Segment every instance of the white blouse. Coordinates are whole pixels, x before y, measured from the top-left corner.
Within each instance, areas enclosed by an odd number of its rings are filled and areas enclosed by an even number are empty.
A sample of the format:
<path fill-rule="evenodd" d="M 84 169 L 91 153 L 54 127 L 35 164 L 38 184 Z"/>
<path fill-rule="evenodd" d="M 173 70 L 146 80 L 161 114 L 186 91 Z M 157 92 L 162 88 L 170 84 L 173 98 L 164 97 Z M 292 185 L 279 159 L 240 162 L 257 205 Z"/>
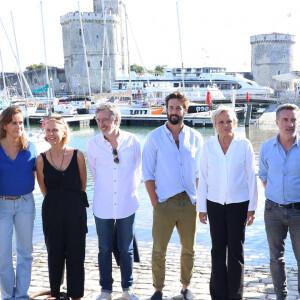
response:
<path fill-rule="evenodd" d="M 197 211 L 202 212 L 207 212 L 207 200 L 222 204 L 238 203 L 250 200 L 249 204 L 248 211 L 256 210 L 258 197 L 257 182 L 255 172 L 255 161 L 253 149 L 249 139 L 235 135 L 225 155 L 218 140 L 217 135 L 204 143 L 200 161 L 200 171 L 197 200 Z"/>

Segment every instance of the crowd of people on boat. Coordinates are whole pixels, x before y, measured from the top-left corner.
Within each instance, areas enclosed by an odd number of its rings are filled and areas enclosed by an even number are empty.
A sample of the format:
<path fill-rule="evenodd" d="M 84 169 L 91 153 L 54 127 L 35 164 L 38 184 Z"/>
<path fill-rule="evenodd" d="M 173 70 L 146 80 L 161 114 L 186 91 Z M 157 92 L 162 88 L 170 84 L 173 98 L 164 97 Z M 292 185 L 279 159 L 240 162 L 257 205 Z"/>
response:
<path fill-rule="evenodd" d="M 115 103 L 103 102 L 97 107 L 95 117 L 100 133 L 87 142 L 87 160 L 94 183 L 93 210 L 99 245 L 98 263 L 101 291 L 97 300 L 111 300 L 114 280 L 112 276 L 112 253 L 117 256 L 121 274 L 122 297 L 127 300 L 138 300 L 133 289 L 133 259 L 139 259 L 136 247 L 135 230 L 135 214 L 139 206 L 137 189 L 142 177 L 153 208 L 152 247 L 152 269 L 154 292 L 150 300 L 163 300 L 167 247 L 175 227 L 179 235 L 181 247 L 180 272 L 180 292 L 184 300 L 196 299 L 189 287 L 192 279 L 195 256 L 195 243 L 198 218 L 205 226 L 209 221 L 211 240 L 211 262 L 210 295 L 213 300 L 243 299 L 244 277 L 244 246 L 246 226 L 253 225 L 258 198 L 255 157 L 250 141 L 236 133 L 237 118 L 234 110 L 226 106 L 219 106 L 210 116 L 217 135 L 204 142 L 199 132 L 184 124 L 184 117 L 188 109 L 189 101 L 181 92 L 174 92 L 166 97 L 167 122 L 148 134 L 143 149 L 136 135 L 120 129 L 121 116 L 119 108 Z M 18 106 L 11 106 L 3 111 L 0 117 L 0 283 L 1 299 L 29 299 L 28 290 L 30 285 L 33 256 L 33 235 L 35 212 L 33 193 L 36 177 L 43 197 L 42 212 L 43 231 L 48 255 L 49 280 L 51 293 L 47 299 L 60 299 L 62 281 L 66 267 L 67 287 L 67 296 L 75 300 L 81 299 L 84 295 L 84 268 L 87 225 L 86 208 L 90 205 L 86 193 L 87 171 L 83 152 L 68 146 L 70 132 L 66 121 L 60 116 L 52 116 L 44 123 L 45 139 L 50 145 L 50 149 L 38 155 L 35 145 L 25 137 L 23 112 Z M 276 111 L 277 136 L 261 145 L 259 156 L 259 177 L 265 190 L 265 206 L 264 217 L 270 256 L 270 270 L 277 300 L 287 300 L 288 294 L 284 255 L 286 238 L 289 231 L 295 257 L 300 267 L 300 144 L 297 128 L 299 109 L 295 104 L 282 104 Z M 15 235 L 17 262 L 14 270 L 12 253 L 13 231 Z M 298 286 L 300 296 L 300 270 L 298 269 Z"/>

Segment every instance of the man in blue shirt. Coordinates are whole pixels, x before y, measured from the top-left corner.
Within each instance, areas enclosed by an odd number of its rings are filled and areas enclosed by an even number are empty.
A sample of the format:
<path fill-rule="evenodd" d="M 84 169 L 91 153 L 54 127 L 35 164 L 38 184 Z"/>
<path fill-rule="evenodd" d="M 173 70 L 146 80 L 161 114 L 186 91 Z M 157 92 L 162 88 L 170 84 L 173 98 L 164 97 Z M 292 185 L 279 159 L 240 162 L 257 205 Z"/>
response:
<path fill-rule="evenodd" d="M 203 141 L 201 134 L 184 124 L 183 120 L 188 108 L 188 101 L 184 95 L 178 92 L 175 92 L 166 97 L 166 102 L 168 121 L 162 126 L 151 132 L 147 137 L 143 151 L 142 160 L 143 178 L 154 210 L 153 215 L 153 226 L 152 230 L 153 240 L 152 263 L 153 284 L 155 288 L 155 292 L 150 300 L 161 300 L 165 276 L 165 259 L 167 247 L 174 228 L 176 226 L 180 239 L 182 248 L 181 255 L 181 278 L 182 288 L 181 293 L 184 299 L 193 300 L 194 296 L 188 288 L 192 275 L 194 260 L 194 246 L 196 234 L 197 217 L 196 210 L 196 193 L 199 175 L 200 156 L 200 152 Z"/>
<path fill-rule="evenodd" d="M 265 189 L 266 202 L 265 207 L 265 224 L 270 252 L 270 268 L 276 296 L 278 300 L 286 300 L 288 292 L 284 256 L 286 236 L 289 230 L 295 256 L 300 267 L 300 142 L 296 132 L 298 120 L 299 108 L 293 104 L 285 104 L 278 107 L 276 114 L 276 123 L 279 129 L 279 134 L 274 138 L 262 144 L 259 157 L 259 176 Z M 299 281 L 300 277 L 299 268 L 298 270 L 298 291 L 300 295 Z"/>

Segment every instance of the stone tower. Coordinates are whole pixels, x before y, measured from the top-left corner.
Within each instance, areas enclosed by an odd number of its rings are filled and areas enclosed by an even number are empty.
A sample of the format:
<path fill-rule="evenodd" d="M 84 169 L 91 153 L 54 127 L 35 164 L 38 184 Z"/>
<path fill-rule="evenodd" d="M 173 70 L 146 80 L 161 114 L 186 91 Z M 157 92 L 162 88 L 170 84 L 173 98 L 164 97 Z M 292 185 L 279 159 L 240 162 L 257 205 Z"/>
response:
<path fill-rule="evenodd" d="M 88 13 L 81 13 L 83 28 L 83 33 L 81 29 L 79 12 L 69 13 L 60 18 L 62 29 L 64 56 L 64 64 L 67 81 L 74 94 L 88 94 L 88 80 L 85 61 L 83 41 L 81 35 L 84 34 L 88 65 L 92 93 L 99 93 L 102 81 L 102 92 L 109 92 L 112 82 L 119 76 L 123 76 L 128 74 L 126 41 L 123 23 L 123 3 L 117 0 L 104 0 L 104 9 L 101 4 L 103 0 L 93 0 L 94 12 Z M 108 45 L 104 44 L 105 28 L 106 27 Z M 101 70 L 103 67 L 103 75 L 101 81 Z M 106 26 L 103 25 L 106 21 Z"/>
<path fill-rule="evenodd" d="M 264 34 L 252 36 L 250 37 L 250 41 L 252 49 L 251 54 L 251 70 L 253 75 L 253 79 L 260 85 L 269 86 L 275 89 L 280 89 L 293 88 L 292 81 L 290 84 L 274 80 L 271 76 L 287 73 L 293 71 L 294 54 L 293 47 L 295 43 L 294 36 L 289 34 L 275 33 L 270 34 Z"/>

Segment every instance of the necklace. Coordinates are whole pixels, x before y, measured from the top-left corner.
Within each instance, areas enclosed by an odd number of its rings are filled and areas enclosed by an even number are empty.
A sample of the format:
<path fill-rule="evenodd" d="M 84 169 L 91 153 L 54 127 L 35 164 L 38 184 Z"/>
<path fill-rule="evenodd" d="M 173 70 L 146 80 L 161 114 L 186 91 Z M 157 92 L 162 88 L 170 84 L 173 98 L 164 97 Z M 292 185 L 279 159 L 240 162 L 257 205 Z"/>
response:
<path fill-rule="evenodd" d="M 60 171 L 61 171 L 61 168 L 63 164 L 64 160 L 64 156 L 66 148 L 63 149 L 63 154 L 62 161 L 59 168 L 56 166 L 53 160 L 52 156 L 51 149 L 49 149 L 50 156 L 52 163 L 55 168 L 56 169 Z"/>

